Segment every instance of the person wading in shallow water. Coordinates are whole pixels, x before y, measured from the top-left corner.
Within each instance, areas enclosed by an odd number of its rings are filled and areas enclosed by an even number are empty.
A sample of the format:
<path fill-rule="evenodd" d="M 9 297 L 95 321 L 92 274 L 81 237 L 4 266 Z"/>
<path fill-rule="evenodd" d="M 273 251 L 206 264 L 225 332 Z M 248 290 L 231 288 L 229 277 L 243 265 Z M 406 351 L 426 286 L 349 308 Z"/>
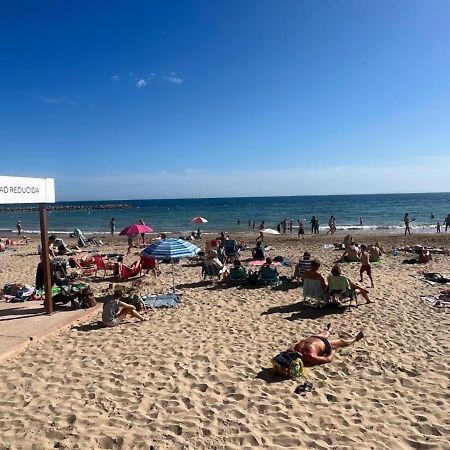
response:
<path fill-rule="evenodd" d="M 302 340 L 298 343 L 288 349 L 288 351 L 300 353 L 304 365 L 309 367 L 323 364 L 331 362 L 334 359 L 335 351 L 339 348 L 347 347 L 364 338 L 364 335 L 362 331 L 357 334 L 353 339 L 330 338 L 331 328 L 331 324 L 328 324 L 326 330 L 322 332 Z"/>

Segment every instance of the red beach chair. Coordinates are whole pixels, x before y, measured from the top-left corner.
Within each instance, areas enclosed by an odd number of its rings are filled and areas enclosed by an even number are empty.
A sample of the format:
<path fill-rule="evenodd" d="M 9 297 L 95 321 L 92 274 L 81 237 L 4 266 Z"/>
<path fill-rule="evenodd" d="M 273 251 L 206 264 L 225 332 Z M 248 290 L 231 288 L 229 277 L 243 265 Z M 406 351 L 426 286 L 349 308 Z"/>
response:
<path fill-rule="evenodd" d="M 120 276 L 120 280 L 125 280 L 134 277 L 143 275 L 141 273 L 142 270 L 140 261 L 135 261 L 131 267 L 126 266 L 125 264 L 121 264 L 119 278 Z"/>
<path fill-rule="evenodd" d="M 97 277 L 97 272 L 99 271 L 103 271 L 104 273 L 104 277 L 106 277 L 107 271 L 111 271 L 113 276 L 114 272 L 115 274 L 116 265 L 115 263 L 105 262 L 101 255 L 97 254 L 93 255 L 94 262 L 95 260 L 96 268 L 95 274 Z"/>

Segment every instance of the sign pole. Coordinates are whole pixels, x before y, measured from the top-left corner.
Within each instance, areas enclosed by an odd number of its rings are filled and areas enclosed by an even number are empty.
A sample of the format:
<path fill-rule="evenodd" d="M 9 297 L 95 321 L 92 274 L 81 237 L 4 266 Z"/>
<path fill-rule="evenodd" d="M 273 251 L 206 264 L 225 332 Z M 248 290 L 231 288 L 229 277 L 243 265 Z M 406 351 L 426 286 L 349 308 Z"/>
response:
<path fill-rule="evenodd" d="M 48 215 L 46 205 L 44 202 L 39 205 L 40 230 L 41 232 L 41 260 L 43 267 L 44 278 L 45 294 L 44 306 L 47 314 L 51 315 L 53 312 L 52 289 L 51 275 L 50 268 L 50 260 L 48 240 Z"/>

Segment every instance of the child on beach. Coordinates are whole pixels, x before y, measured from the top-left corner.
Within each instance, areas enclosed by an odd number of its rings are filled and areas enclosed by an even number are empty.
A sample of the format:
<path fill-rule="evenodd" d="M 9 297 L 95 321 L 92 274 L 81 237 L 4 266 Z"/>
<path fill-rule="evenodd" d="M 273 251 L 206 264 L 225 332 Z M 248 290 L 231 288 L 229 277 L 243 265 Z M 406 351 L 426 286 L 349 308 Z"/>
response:
<path fill-rule="evenodd" d="M 370 255 L 367 250 L 367 246 L 363 243 L 361 246 L 361 253 L 360 257 L 361 259 L 360 278 L 360 282 L 363 282 L 363 273 L 366 272 L 371 282 L 371 286 L 373 289 L 374 285 L 372 277 L 370 261 Z"/>

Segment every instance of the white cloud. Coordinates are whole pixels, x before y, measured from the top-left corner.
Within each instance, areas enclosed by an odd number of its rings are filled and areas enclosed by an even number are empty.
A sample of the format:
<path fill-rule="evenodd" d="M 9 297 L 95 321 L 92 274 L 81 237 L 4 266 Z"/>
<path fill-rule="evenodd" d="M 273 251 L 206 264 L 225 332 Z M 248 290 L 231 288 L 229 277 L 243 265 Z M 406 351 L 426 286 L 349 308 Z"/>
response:
<path fill-rule="evenodd" d="M 76 106 L 77 103 L 73 100 L 70 99 L 66 97 L 43 97 L 42 101 L 47 104 L 64 104 L 70 106 Z"/>
<path fill-rule="evenodd" d="M 170 75 L 166 76 L 162 76 L 162 79 L 169 82 L 176 84 L 180 84 L 183 83 L 183 79 L 181 77 L 177 76 L 175 72 L 171 72 Z"/>
<path fill-rule="evenodd" d="M 112 78 L 113 81 L 118 81 L 120 80 L 120 76 L 118 75 L 113 75 Z"/>
<path fill-rule="evenodd" d="M 143 79 L 140 79 L 136 81 L 135 85 L 137 89 L 140 89 L 144 87 L 149 83 Z"/>

